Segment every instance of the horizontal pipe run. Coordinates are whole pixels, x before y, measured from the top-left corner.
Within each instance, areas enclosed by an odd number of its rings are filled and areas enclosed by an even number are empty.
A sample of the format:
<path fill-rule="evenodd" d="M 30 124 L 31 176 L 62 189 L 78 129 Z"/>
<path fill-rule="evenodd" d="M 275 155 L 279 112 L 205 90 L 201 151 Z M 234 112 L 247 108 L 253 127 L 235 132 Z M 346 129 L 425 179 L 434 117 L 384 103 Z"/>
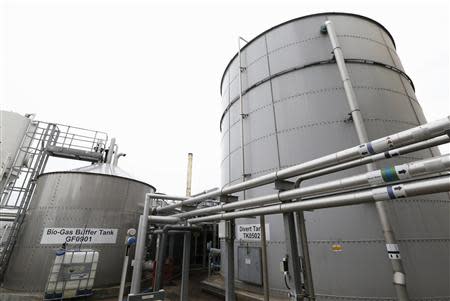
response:
<path fill-rule="evenodd" d="M 279 202 L 314 194 L 327 192 L 365 185 L 374 186 L 396 181 L 410 179 L 414 177 L 434 173 L 442 172 L 450 169 L 450 155 L 442 155 L 444 156 L 435 157 L 382 169 L 340 179 L 318 184 L 286 191 L 225 204 L 221 204 L 217 206 L 190 211 L 175 215 L 180 218 L 184 218 L 209 214 L 218 212 L 251 207 L 255 207 L 272 203 Z"/>
<path fill-rule="evenodd" d="M 154 193 L 147 193 L 146 196 L 151 199 L 158 199 L 167 200 L 182 201 L 190 198 L 188 197 L 178 196 L 162 194 Z"/>
<path fill-rule="evenodd" d="M 386 159 L 397 157 L 403 155 L 417 151 L 445 144 L 450 142 L 450 135 L 443 135 L 431 139 L 419 142 L 381 153 L 351 161 L 315 171 L 310 172 L 300 175 L 299 177 L 302 181 L 305 180 L 317 177 L 336 172 L 371 163 Z"/>
<path fill-rule="evenodd" d="M 310 200 L 287 203 L 258 208 L 219 214 L 189 219 L 188 222 L 192 224 L 206 222 L 225 220 L 263 215 L 267 215 L 290 212 L 301 210 L 308 210 L 335 207 L 360 204 L 364 203 L 398 199 L 408 197 L 427 194 L 431 194 L 450 191 L 450 175 L 447 175 L 439 177 L 390 186 L 390 185 L 378 188 L 369 189 L 357 192 L 341 194 L 333 196 L 323 197 Z M 291 197 L 293 199 L 299 196 L 292 194 Z"/>
<path fill-rule="evenodd" d="M 149 215 L 148 218 L 148 223 L 151 224 L 176 224 L 181 220 L 177 217 L 169 216 L 161 216 Z"/>
<path fill-rule="evenodd" d="M 202 228 L 198 226 L 181 226 L 167 225 L 160 229 L 152 231 L 152 233 L 156 234 L 171 233 L 182 233 L 190 231 L 200 231 Z"/>
<path fill-rule="evenodd" d="M 303 174 L 304 173 L 346 162 L 384 152 L 399 147 L 442 135 L 450 129 L 450 116 L 425 124 L 366 143 L 319 158 L 290 167 L 233 185 L 195 197 L 186 200 L 175 204 L 157 208 L 157 212 L 164 212 L 184 205 L 193 204 L 212 198 L 216 198 L 221 195 L 225 195 L 260 186 L 268 184 L 280 179 L 285 179 Z"/>

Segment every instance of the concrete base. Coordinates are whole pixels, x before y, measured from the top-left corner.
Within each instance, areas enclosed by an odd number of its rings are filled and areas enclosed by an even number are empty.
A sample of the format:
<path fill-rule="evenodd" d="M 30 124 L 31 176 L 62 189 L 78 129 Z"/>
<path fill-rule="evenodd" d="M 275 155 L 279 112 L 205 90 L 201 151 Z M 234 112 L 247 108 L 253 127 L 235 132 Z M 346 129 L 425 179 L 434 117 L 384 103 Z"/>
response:
<path fill-rule="evenodd" d="M 42 301 L 44 297 L 43 293 L 30 293 L 10 290 L 2 288 L 0 290 L 0 300 L 3 301 Z M 94 289 L 94 295 L 88 297 L 84 297 L 76 298 L 77 301 L 82 300 L 102 300 L 110 298 L 117 298 L 119 291 L 119 286 L 113 286 L 115 287 L 102 288 Z M 129 287 L 127 287 L 125 291 L 129 291 Z"/>
<path fill-rule="evenodd" d="M 201 282 L 201 287 L 202 291 L 206 292 L 213 295 L 221 297 L 225 297 L 224 278 L 220 275 L 214 275 Z M 236 281 L 235 290 L 236 297 L 238 301 L 264 301 L 264 297 L 262 292 L 252 291 L 246 290 L 244 285 Z M 284 297 L 270 295 L 270 301 L 284 301 L 289 300 L 288 296 Z"/>

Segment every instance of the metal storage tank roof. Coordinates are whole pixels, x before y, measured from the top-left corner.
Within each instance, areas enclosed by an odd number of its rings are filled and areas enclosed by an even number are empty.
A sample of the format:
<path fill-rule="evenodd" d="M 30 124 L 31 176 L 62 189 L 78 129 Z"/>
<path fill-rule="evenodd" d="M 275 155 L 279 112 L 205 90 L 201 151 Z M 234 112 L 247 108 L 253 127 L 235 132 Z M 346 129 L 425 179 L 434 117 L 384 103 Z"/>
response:
<path fill-rule="evenodd" d="M 364 19 L 374 23 L 384 30 L 390 38 L 395 48 L 396 48 L 395 40 L 389 31 L 380 23 L 368 17 L 361 15 L 352 13 L 340 12 L 325 12 L 321 13 L 311 14 L 288 20 L 270 28 L 251 39 L 248 43 L 243 46 L 241 50 L 243 50 L 249 45 L 260 37 L 269 32 L 277 28 L 289 23 L 297 21 L 303 19 L 315 16 L 338 15 L 343 15 L 352 16 Z M 222 86 L 225 74 L 227 70 L 235 58 L 237 57 L 238 53 L 236 53 L 231 59 L 226 67 L 221 79 L 220 90 L 221 95 L 222 93 Z"/>
<path fill-rule="evenodd" d="M 49 174 L 62 173 L 80 173 L 95 174 L 108 176 L 112 176 L 122 178 L 129 180 L 138 182 L 149 186 L 156 191 L 155 187 L 143 181 L 137 179 L 133 176 L 119 167 L 111 164 L 103 163 L 98 163 L 78 168 L 64 171 L 54 171 L 41 174 L 39 177 Z"/>

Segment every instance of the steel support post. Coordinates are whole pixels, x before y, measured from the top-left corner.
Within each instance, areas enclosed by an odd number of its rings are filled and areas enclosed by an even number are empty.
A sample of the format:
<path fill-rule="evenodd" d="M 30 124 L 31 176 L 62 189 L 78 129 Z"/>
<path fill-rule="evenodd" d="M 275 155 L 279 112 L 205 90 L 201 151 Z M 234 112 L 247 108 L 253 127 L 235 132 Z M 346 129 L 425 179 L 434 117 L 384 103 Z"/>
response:
<path fill-rule="evenodd" d="M 184 238 L 182 269 L 182 279 L 181 286 L 180 299 L 181 301 L 185 301 L 189 300 L 189 280 L 190 260 L 191 238 L 191 232 L 188 231 L 184 233 Z"/>
<path fill-rule="evenodd" d="M 122 270 L 121 280 L 120 285 L 119 292 L 118 301 L 122 301 L 124 293 L 126 280 L 127 273 L 129 260 L 129 252 L 130 246 L 128 245 L 127 244 L 126 248 L 124 260 Z"/>
<path fill-rule="evenodd" d="M 236 301 L 235 289 L 234 280 L 234 230 L 234 220 L 227 221 L 228 233 L 227 237 L 224 240 L 224 260 L 221 262 L 224 262 L 225 290 L 225 301 Z"/>
<path fill-rule="evenodd" d="M 207 264 L 207 237 L 208 229 L 206 225 L 204 228 L 203 226 L 203 232 L 202 230 L 203 238 L 202 243 L 203 253 L 202 264 L 203 268 L 205 268 Z"/>
<path fill-rule="evenodd" d="M 158 291 L 162 288 L 163 280 L 163 272 L 164 260 L 166 251 L 167 239 L 167 232 L 163 231 L 164 232 L 159 235 L 159 241 L 160 239 L 159 246 L 160 248 L 158 252 L 158 256 L 156 264 L 155 280 L 154 291 Z"/>
<path fill-rule="evenodd" d="M 300 247 L 302 258 L 302 267 L 303 277 L 305 284 L 306 298 L 309 300 L 315 300 L 315 293 L 314 289 L 311 264 L 309 250 L 307 234 L 306 226 L 305 222 L 304 211 L 296 211 L 297 223 L 297 239 L 299 239 Z M 295 183 L 294 188 L 299 188 L 301 184 L 301 180 L 297 180 Z M 297 201 L 301 201 L 301 198 L 298 198 Z"/>
<path fill-rule="evenodd" d="M 169 239 L 168 246 L 168 255 L 169 257 L 173 257 L 174 255 L 174 251 L 175 237 L 176 236 L 172 235 L 167 238 Z"/>
<path fill-rule="evenodd" d="M 267 260 L 267 250 L 266 237 L 265 216 L 261 214 L 260 218 L 261 236 L 261 241 L 262 267 L 263 285 L 264 297 L 264 301 L 269 301 L 270 296 L 269 298 L 270 293 L 269 286 L 268 267 Z"/>
<path fill-rule="evenodd" d="M 150 204 L 148 199 L 146 199 L 144 205 L 143 213 L 140 217 L 139 222 L 139 226 L 137 236 L 137 241 L 135 249 L 135 256 L 133 268 L 132 279 L 130 291 L 130 294 L 137 294 L 140 292 L 140 288 L 142 272 L 142 267 L 144 259 L 145 254 L 147 230 L 148 222 L 148 217 L 150 209 Z"/>
<path fill-rule="evenodd" d="M 288 263 L 289 269 L 287 282 L 288 281 L 291 283 L 290 288 L 291 289 L 290 296 L 290 300 L 303 300 L 302 290 L 301 269 L 301 265 L 297 246 L 295 229 L 294 214 L 291 212 L 287 213 L 283 213 L 284 228 L 285 236 L 286 248 L 288 255 Z"/>

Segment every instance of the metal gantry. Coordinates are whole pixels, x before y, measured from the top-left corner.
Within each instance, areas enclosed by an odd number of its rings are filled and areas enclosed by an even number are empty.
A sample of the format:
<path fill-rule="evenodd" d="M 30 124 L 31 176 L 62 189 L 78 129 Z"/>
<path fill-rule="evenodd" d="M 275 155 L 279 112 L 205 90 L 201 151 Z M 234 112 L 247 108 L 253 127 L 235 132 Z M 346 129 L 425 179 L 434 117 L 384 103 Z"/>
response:
<path fill-rule="evenodd" d="M 19 150 L 7 175 L 6 181 L 7 185 L 0 195 L 0 220 L 9 224 L 8 231 L 2 235 L 0 250 L 0 279 L 4 275 L 21 227 L 34 192 L 37 178 L 44 170 L 50 156 L 93 162 L 102 161 L 103 153 L 108 138 L 106 133 L 53 123 L 38 121 L 31 121 L 23 137 Z"/>

